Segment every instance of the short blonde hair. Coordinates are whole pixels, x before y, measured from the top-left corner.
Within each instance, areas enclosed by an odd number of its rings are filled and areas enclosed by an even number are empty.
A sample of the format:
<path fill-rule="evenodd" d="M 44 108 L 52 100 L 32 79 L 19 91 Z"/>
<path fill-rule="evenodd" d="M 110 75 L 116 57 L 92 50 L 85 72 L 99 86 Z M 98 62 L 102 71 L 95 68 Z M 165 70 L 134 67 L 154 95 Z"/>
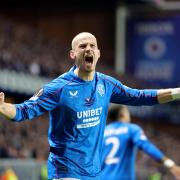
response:
<path fill-rule="evenodd" d="M 71 45 L 73 50 L 75 46 L 77 41 L 81 38 L 84 37 L 92 37 L 96 39 L 96 37 L 92 34 L 88 32 L 82 32 L 78 34 L 73 38 Z"/>

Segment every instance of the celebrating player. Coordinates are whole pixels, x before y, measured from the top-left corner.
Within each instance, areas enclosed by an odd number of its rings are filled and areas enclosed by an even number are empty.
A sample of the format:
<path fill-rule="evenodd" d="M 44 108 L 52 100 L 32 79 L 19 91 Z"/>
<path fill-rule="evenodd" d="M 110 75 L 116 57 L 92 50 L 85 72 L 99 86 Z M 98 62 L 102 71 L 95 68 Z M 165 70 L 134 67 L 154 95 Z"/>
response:
<path fill-rule="evenodd" d="M 27 119 L 31 119 L 42 114 L 46 111 L 50 113 L 49 124 L 48 139 L 50 147 L 50 152 L 48 160 L 48 179 L 54 179 L 71 178 L 85 180 L 96 180 L 100 179 L 101 165 L 101 159 L 102 143 L 109 102 L 121 104 L 136 105 L 151 105 L 168 102 L 180 98 L 180 88 L 159 90 L 141 90 L 133 89 L 123 85 L 121 82 L 111 77 L 95 71 L 97 62 L 100 57 L 100 53 L 95 36 L 88 32 L 84 32 L 75 36 L 72 41 L 72 49 L 70 52 L 70 58 L 76 63 L 69 71 L 58 77 L 48 84 L 47 84 L 33 97 L 23 103 L 14 105 L 4 102 L 4 93 L 0 93 L 0 113 L 13 121 L 18 122 Z"/>

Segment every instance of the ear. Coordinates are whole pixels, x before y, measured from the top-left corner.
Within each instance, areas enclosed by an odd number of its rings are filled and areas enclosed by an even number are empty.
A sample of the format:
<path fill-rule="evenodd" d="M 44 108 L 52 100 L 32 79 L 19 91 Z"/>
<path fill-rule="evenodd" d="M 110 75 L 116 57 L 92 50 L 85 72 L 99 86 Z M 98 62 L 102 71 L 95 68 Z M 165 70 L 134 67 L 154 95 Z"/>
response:
<path fill-rule="evenodd" d="M 98 51 L 98 58 L 100 58 L 101 54 L 99 48 Z"/>
<path fill-rule="evenodd" d="M 70 57 L 73 61 L 75 58 L 75 54 L 74 50 L 70 50 Z"/>

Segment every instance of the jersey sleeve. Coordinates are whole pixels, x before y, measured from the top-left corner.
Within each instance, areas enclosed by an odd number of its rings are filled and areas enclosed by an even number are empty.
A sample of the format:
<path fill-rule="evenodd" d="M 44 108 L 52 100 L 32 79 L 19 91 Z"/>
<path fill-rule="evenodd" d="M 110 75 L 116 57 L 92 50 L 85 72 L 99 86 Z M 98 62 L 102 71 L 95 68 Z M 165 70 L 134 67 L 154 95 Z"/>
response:
<path fill-rule="evenodd" d="M 41 89 L 32 97 L 28 100 L 23 103 L 15 105 L 16 109 L 16 116 L 11 120 L 16 121 L 22 121 L 22 120 L 35 118 L 35 117 L 43 114 L 44 112 L 49 111 L 55 108 L 58 104 L 59 99 L 60 87 L 58 90 L 56 87 L 55 88 L 53 83 L 51 83 L 46 85 Z"/>
<path fill-rule="evenodd" d="M 124 85 L 119 81 L 113 78 L 111 82 L 114 87 L 113 86 L 112 94 L 110 100 L 110 102 L 115 103 L 129 105 L 139 106 L 140 105 L 151 105 L 158 104 L 157 95 L 157 90 L 151 90 L 153 89 L 145 90 L 141 90 L 130 88 Z"/>
<path fill-rule="evenodd" d="M 139 126 L 131 124 L 132 125 L 131 128 L 131 135 L 133 143 L 141 150 L 143 151 L 151 157 L 158 161 L 161 161 L 163 159 L 164 155 L 153 143 L 149 140 L 148 139 L 146 136 L 144 132 Z"/>

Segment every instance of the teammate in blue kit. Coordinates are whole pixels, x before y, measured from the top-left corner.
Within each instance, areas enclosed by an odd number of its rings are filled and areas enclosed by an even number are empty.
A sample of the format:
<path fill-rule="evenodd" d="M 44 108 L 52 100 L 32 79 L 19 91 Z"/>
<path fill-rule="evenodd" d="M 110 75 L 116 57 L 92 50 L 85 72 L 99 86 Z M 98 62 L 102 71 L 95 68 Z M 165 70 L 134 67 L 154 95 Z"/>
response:
<path fill-rule="evenodd" d="M 50 115 L 49 122 L 48 140 L 50 147 L 50 153 L 48 159 L 48 179 L 54 179 L 71 178 L 85 180 L 100 180 L 101 164 L 101 156 L 104 131 L 109 102 L 121 104 L 134 105 L 152 105 L 160 103 L 165 103 L 180 98 L 180 88 L 157 90 L 138 90 L 129 88 L 125 86 L 119 81 L 111 77 L 95 71 L 97 61 L 100 57 L 100 53 L 95 36 L 88 32 L 84 32 L 75 36 L 72 42 L 72 49 L 70 52 L 70 58 L 76 63 L 70 70 L 70 71 L 58 77 L 48 84 L 47 84 L 33 97 L 21 104 L 15 104 L 15 105 L 4 102 L 4 93 L 0 93 L 0 113 L 13 121 L 19 122 L 26 119 L 31 119 L 48 111 Z"/>
<path fill-rule="evenodd" d="M 180 179 L 180 167 L 175 164 L 172 160 L 168 158 L 154 145 L 149 141 L 145 135 L 143 130 L 137 125 L 130 122 L 130 114 L 126 106 L 118 105 L 113 105 L 110 109 L 108 115 L 108 124 L 105 129 L 104 138 L 104 143 L 102 157 L 103 161 L 101 177 L 102 180 L 135 180 L 135 163 L 137 150 L 139 149 L 143 151 L 151 157 L 160 162 L 164 164 L 176 178 L 176 179 Z"/>

